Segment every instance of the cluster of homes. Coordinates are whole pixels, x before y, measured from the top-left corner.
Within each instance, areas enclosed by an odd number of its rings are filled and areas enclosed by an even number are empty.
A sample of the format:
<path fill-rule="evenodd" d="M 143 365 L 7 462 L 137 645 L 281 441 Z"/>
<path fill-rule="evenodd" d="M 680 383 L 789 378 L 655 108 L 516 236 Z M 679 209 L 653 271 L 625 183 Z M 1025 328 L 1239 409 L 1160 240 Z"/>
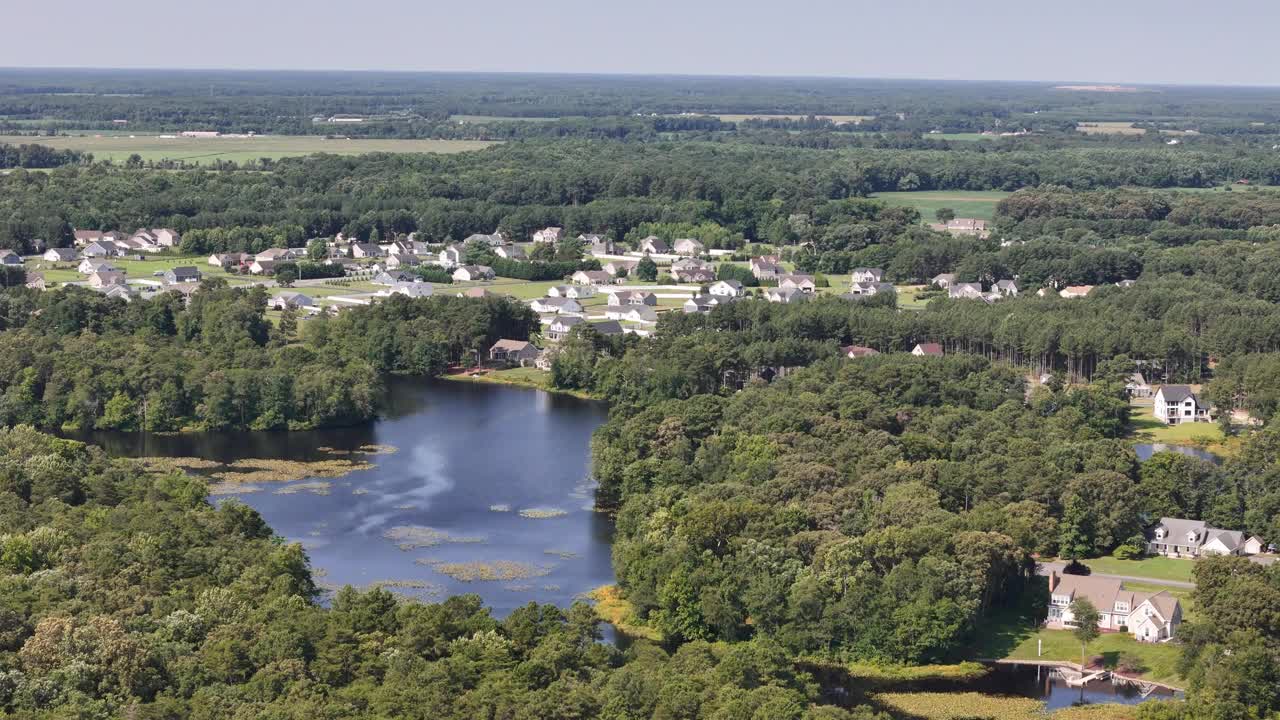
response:
<path fill-rule="evenodd" d="M 944 273 L 933 277 L 929 283 L 934 287 L 946 291 L 950 299 L 977 299 L 991 303 L 1005 298 L 1018 296 L 1023 288 L 1017 280 L 1011 279 L 998 280 L 984 290 L 982 283 L 974 282 L 960 282 L 954 273 Z M 1096 286 L 1090 285 L 1073 285 L 1059 288 L 1051 287 L 1042 287 L 1035 292 L 1036 296 L 1045 297 L 1055 293 L 1061 297 L 1069 299 L 1087 297 Z M 1115 283 L 1116 286 L 1124 288 L 1131 287 L 1136 281 L 1127 279 Z"/>
<path fill-rule="evenodd" d="M 1045 625 L 1054 628 L 1071 628 L 1077 626 L 1070 605 L 1078 599 L 1087 599 L 1099 612 L 1098 627 L 1105 631 L 1127 632 L 1139 641 L 1156 642 L 1174 638 L 1182 619 L 1182 609 L 1179 600 L 1167 591 L 1143 592 L 1127 589 L 1122 579 L 1112 577 L 1067 575 L 1059 576 L 1056 570 L 1049 575 L 1050 602 Z M 1276 551 L 1258 536 L 1246 537 L 1243 532 L 1210 527 L 1204 521 L 1163 517 L 1148 532 L 1147 553 L 1154 555 L 1191 559 L 1211 555 L 1255 555 Z"/>

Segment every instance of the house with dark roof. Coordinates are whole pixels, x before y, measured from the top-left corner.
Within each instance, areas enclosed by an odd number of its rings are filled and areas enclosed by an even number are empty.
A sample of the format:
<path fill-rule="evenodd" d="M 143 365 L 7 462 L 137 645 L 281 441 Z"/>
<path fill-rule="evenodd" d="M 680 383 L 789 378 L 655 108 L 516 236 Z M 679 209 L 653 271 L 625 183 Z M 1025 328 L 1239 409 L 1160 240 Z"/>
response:
<path fill-rule="evenodd" d="M 77 259 L 78 255 L 77 251 L 72 248 L 50 248 L 42 255 L 43 259 L 49 262 L 73 262 Z"/>
<path fill-rule="evenodd" d="M 581 316 L 575 316 L 559 315 L 549 324 L 544 332 L 544 337 L 551 342 L 559 342 L 565 339 L 573 329 L 575 327 L 586 322 Z"/>
<path fill-rule="evenodd" d="M 639 243 L 638 248 L 641 253 L 650 254 L 671 254 L 671 247 L 663 240 L 655 236 L 651 235 L 643 239 Z"/>
<path fill-rule="evenodd" d="M 357 259 L 379 257 L 383 255 L 383 250 L 378 244 L 372 243 L 353 243 L 351 246 L 352 257 Z"/>
<path fill-rule="evenodd" d="M 1166 590 L 1155 592 L 1141 592 L 1127 589 L 1120 578 L 1095 576 L 1065 575 L 1059 576 L 1056 571 L 1051 571 L 1048 578 L 1050 598 L 1045 625 L 1050 628 L 1065 629 L 1076 627 L 1075 618 L 1070 606 L 1077 600 L 1088 600 L 1099 612 L 1098 628 L 1105 632 L 1127 632 L 1140 642 L 1161 642 L 1175 637 L 1182 620 L 1182 611 L 1179 600 Z"/>
<path fill-rule="evenodd" d="M 195 266 L 177 266 L 164 271 L 164 277 L 166 282 L 171 284 L 191 282 L 200 282 L 201 278 L 201 273 Z"/>
<path fill-rule="evenodd" d="M 12 250 L 4 249 L 0 251 L 0 265 L 15 267 L 23 265 L 24 262 L 22 257 L 17 253 Z"/>
<path fill-rule="evenodd" d="M 489 350 L 489 361 L 505 363 L 512 365 L 524 366 L 533 364 L 537 359 L 541 351 L 530 342 L 521 340 L 499 339 Z"/>
<path fill-rule="evenodd" d="M 697 313 L 709 313 L 718 303 L 714 298 L 708 295 L 692 297 L 684 302 L 683 307 L 683 311 L 690 314 Z"/>
<path fill-rule="evenodd" d="M 948 288 L 948 297 L 952 299 L 980 299 L 984 296 L 981 283 L 963 282 L 952 282 Z"/>
<path fill-rule="evenodd" d="M 1169 425 L 1173 425 L 1191 422 L 1212 422 L 1210 409 L 1188 385 L 1164 385 L 1156 393 L 1153 402 L 1153 414 L 1159 420 Z"/>
<path fill-rule="evenodd" d="M 561 297 L 535 298 L 530 304 L 531 309 L 540 314 L 579 314 L 583 313 L 583 307 L 576 299 Z"/>
<path fill-rule="evenodd" d="M 492 280 L 495 276 L 493 269 L 487 266 L 477 265 L 463 265 L 454 270 L 452 277 L 453 280 L 461 282 L 485 280 Z"/>

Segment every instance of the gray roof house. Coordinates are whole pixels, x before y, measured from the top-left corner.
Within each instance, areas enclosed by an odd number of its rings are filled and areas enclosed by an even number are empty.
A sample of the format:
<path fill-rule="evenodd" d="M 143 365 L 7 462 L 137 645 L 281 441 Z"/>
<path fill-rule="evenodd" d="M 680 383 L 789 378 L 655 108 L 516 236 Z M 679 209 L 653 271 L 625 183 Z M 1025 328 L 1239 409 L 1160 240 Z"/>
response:
<path fill-rule="evenodd" d="M 1015 280 L 1003 279 L 996 282 L 993 286 L 994 291 L 1004 296 L 1017 296 L 1021 288 Z"/>
<path fill-rule="evenodd" d="M 1179 518 L 1162 518 L 1151 530 L 1148 545 L 1149 553 L 1177 557 L 1196 557 L 1202 555 L 1237 555 L 1242 553 L 1247 537 L 1240 531 L 1226 530 L 1209 527 L 1204 521 L 1191 520 Z"/>
<path fill-rule="evenodd" d="M 670 247 L 664 240 L 652 235 L 641 240 L 638 246 L 638 250 L 643 253 L 650 254 L 668 254 L 672 251 Z"/>
<path fill-rule="evenodd" d="M 1153 413 L 1156 418 L 1169 425 L 1191 422 L 1212 422 L 1210 409 L 1188 385 L 1164 385 L 1156 393 L 1153 402 Z"/>
<path fill-rule="evenodd" d="M 528 341 L 505 339 L 500 339 L 489 350 L 489 360 L 496 362 L 502 362 L 522 366 L 533 364 L 537 359 L 540 353 L 539 349 Z"/>
<path fill-rule="evenodd" d="M 941 289 L 947 289 L 956 282 L 957 278 L 956 274 L 950 273 L 945 273 L 934 276 L 929 283 Z"/>
<path fill-rule="evenodd" d="M 1052 628 L 1068 628 L 1073 626 L 1074 618 L 1070 605 L 1077 600 L 1086 599 L 1099 611 L 1098 627 L 1103 630 L 1126 631 L 1140 642 L 1158 642 L 1174 638 L 1182 620 L 1182 612 L 1179 600 L 1166 590 L 1151 593 L 1128 590 L 1120 578 L 1095 576 L 1064 575 L 1060 577 L 1056 571 L 1051 571 L 1048 579 L 1050 599 L 1045 625 Z"/>
<path fill-rule="evenodd" d="M 315 303 L 310 297 L 298 292 L 287 291 L 274 296 L 271 301 L 271 306 L 275 309 L 282 310 L 287 307 L 296 309 L 301 308 L 313 307 Z"/>
<path fill-rule="evenodd" d="M 167 283 L 172 283 L 199 282 L 201 279 L 201 273 L 195 266 L 178 266 L 169 269 L 164 272 L 164 277 Z"/>
<path fill-rule="evenodd" d="M 8 266 L 19 266 L 23 265 L 23 261 L 22 257 L 12 250 L 6 249 L 0 251 L 0 264 Z"/>
<path fill-rule="evenodd" d="M 851 276 L 851 283 L 880 283 L 883 279 L 883 270 L 880 268 L 872 268 L 861 267 L 852 269 Z"/>
<path fill-rule="evenodd" d="M 77 250 L 71 248 L 49 248 L 43 255 L 43 259 L 50 262 L 71 262 L 76 260 L 78 256 Z"/>

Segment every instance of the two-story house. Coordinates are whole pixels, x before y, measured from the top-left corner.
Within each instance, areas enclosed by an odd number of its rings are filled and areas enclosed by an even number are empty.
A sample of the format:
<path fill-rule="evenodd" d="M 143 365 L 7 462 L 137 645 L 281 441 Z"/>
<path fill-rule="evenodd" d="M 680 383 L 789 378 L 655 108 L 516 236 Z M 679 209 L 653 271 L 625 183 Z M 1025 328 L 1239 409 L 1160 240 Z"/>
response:
<path fill-rule="evenodd" d="M 1102 631 L 1127 632 L 1141 642 L 1156 642 L 1174 638 L 1182 620 L 1182 611 L 1178 599 L 1166 591 L 1151 593 L 1128 590 L 1120 578 L 1112 578 L 1070 575 L 1059 576 L 1056 571 L 1051 571 L 1049 577 L 1050 600 L 1045 625 L 1051 628 L 1063 629 L 1076 627 L 1075 619 L 1070 607 L 1077 599 L 1087 599 L 1099 612 L 1098 626 Z"/>
<path fill-rule="evenodd" d="M 1167 424 L 1172 425 L 1190 422 L 1211 422 L 1210 408 L 1200 400 L 1188 385 L 1163 385 L 1155 395 L 1153 411 L 1156 418 Z"/>

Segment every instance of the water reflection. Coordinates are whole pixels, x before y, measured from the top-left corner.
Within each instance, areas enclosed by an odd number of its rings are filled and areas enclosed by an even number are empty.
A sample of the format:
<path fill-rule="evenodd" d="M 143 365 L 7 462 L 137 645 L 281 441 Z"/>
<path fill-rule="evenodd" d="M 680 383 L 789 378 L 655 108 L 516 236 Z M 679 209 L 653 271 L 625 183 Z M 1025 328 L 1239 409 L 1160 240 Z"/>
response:
<path fill-rule="evenodd" d="M 236 433 L 157 435 L 93 433 L 83 437 L 117 455 L 195 457 L 226 463 L 248 458 L 317 461 L 336 457 L 324 447 L 346 452 L 370 445 L 394 445 L 396 453 L 362 456 L 374 467 L 330 480 L 327 496 L 310 491 L 276 495 L 279 483 L 255 483 L 264 490 L 237 497 L 260 511 L 277 533 L 307 548 L 326 585 L 390 583 L 399 591 L 435 599 L 462 592 L 478 592 L 500 615 L 531 600 L 566 605 L 581 593 L 613 580 L 610 556 L 613 528 L 610 519 L 591 510 L 591 488 L 588 481 L 590 434 L 607 416 L 603 404 L 521 388 L 467 383 L 396 380 L 391 385 L 384 419 L 364 427 L 289 433 Z M 433 530 L 432 542 L 403 549 L 385 535 L 397 527 Z M 518 576 L 527 568 L 527 577 L 467 582 L 455 577 L 496 564 Z M 519 510 L 543 509 L 523 516 Z"/>

